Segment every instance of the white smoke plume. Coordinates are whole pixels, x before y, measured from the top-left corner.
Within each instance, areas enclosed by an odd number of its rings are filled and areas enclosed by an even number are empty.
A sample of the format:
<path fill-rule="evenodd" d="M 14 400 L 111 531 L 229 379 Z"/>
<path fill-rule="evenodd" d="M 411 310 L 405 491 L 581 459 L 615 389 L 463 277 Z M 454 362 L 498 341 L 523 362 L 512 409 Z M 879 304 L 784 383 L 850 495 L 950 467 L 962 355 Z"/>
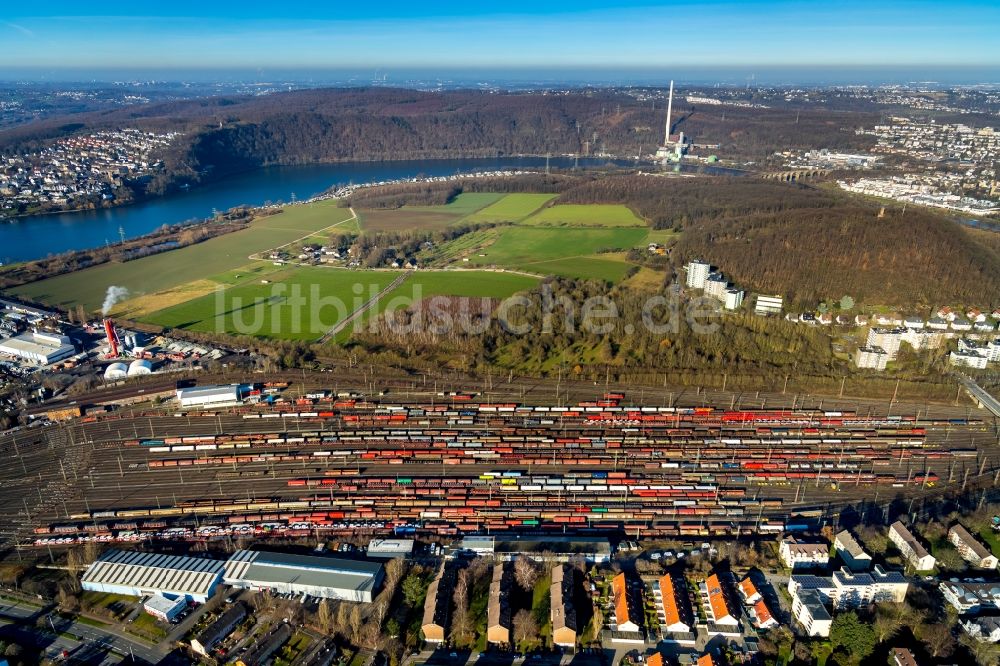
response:
<path fill-rule="evenodd" d="M 115 304 L 124 300 L 128 297 L 129 292 L 127 288 L 112 285 L 108 287 L 102 307 L 102 316 L 107 316 L 108 314 Z"/>

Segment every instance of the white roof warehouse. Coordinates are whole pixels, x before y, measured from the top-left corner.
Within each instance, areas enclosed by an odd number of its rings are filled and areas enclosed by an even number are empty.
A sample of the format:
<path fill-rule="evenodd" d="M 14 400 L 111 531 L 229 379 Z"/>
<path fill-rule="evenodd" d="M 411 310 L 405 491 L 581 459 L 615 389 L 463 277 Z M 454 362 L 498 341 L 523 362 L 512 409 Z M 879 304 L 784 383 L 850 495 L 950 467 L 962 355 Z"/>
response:
<path fill-rule="evenodd" d="M 87 568 L 82 578 L 82 586 L 84 590 L 135 596 L 158 594 L 171 598 L 181 597 L 203 603 L 211 596 L 222 577 L 224 562 L 217 560 L 131 551 L 113 550 L 106 553 Z"/>
<path fill-rule="evenodd" d="M 301 595 L 361 602 L 371 602 L 384 576 L 382 564 L 374 562 L 349 560 L 340 558 L 308 556 L 270 552 L 241 550 L 236 552 L 225 564 L 224 582 L 235 587 L 255 590 L 269 589 L 277 593 Z"/>

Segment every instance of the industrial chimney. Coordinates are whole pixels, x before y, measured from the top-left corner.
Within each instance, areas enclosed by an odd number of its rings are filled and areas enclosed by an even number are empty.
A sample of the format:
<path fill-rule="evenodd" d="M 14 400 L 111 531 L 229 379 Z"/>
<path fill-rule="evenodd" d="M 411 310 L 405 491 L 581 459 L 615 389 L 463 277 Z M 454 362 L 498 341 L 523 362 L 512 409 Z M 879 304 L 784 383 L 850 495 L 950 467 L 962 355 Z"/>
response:
<path fill-rule="evenodd" d="M 109 346 L 109 351 L 108 358 L 117 358 L 119 355 L 119 350 L 120 342 L 113 323 L 111 319 L 104 319 L 103 324 Z"/>
<path fill-rule="evenodd" d="M 674 86 L 674 82 L 672 79 L 670 82 L 667 111 L 664 146 L 670 145 L 671 124 L 672 108 L 672 101 Z"/>

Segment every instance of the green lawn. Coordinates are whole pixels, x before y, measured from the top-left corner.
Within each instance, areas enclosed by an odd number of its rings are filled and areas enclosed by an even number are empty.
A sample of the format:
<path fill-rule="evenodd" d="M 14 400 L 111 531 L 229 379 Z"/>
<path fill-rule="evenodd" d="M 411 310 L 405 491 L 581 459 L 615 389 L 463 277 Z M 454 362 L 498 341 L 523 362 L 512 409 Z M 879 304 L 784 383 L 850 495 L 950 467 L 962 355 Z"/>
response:
<path fill-rule="evenodd" d="M 520 193 L 506 195 L 498 201 L 469 216 L 466 221 L 471 222 L 517 222 L 529 216 L 555 197 L 557 195 L 547 194 Z"/>
<path fill-rule="evenodd" d="M 108 287 L 114 285 L 126 287 L 132 296 L 157 292 L 186 283 L 233 270 L 248 263 L 248 256 L 292 241 L 311 232 L 350 219 L 350 210 L 336 207 L 334 201 L 289 207 L 284 212 L 257 220 L 247 229 L 217 237 L 195 245 L 124 263 L 110 263 L 10 289 L 13 294 L 54 305 L 70 307 L 80 304 L 94 312 L 100 307 Z"/>
<path fill-rule="evenodd" d="M 605 229 L 551 229 L 524 227 L 511 227 L 504 230 L 496 241 L 482 251 L 471 256 L 469 263 L 477 265 L 493 265 L 523 270 L 541 274 L 548 274 L 616 281 L 622 277 L 630 265 L 621 259 L 594 257 L 599 251 L 617 248 L 629 248 L 641 243 L 647 233 L 647 229 L 631 228 Z"/>
<path fill-rule="evenodd" d="M 994 532 L 990 526 L 986 526 L 978 533 L 994 555 L 1000 556 L 1000 534 Z"/>
<path fill-rule="evenodd" d="M 292 340 L 312 340 L 317 338 L 391 282 L 398 274 L 384 271 L 358 271 L 313 267 L 300 267 L 270 276 L 270 285 L 251 280 L 159 311 L 144 318 L 146 322 L 161 326 L 206 332 L 222 332 Z"/>
<path fill-rule="evenodd" d="M 534 226 L 588 227 L 646 227 L 645 221 L 635 215 L 630 209 L 623 205 L 595 205 L 557 205 L 546 208 L 526 219 L 522 224 Z"/>

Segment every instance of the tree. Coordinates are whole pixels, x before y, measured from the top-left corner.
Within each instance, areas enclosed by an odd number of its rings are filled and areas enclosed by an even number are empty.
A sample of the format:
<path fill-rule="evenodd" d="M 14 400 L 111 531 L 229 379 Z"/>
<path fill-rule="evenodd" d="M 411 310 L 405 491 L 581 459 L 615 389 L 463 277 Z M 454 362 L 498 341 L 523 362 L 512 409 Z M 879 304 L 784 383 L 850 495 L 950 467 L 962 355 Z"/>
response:
<path fill-rule="evenodd" d="M 522 555 L 515 560 L 514 569 L 515 579 L 519 586 L 526 591 L 531 591 L 537 582 L 539 573 L 537 564 L 531 559 Z"/>
<path fill-rule="evenodd" d="M 531 612 L 525 609 L 521 609 L 514 617 L 512 622 L 514 642 L 523 649 L 526 649 L 537 640 L 539 628 L 536 620 Z"/>
<path fill-rule="evenodd" d="M 952 629 L 947 623 L 941 622 L 935 622 L 933 623 L 920 625 L 916 630 L 917 636 L 922 642 L 930 655 L 936 659 L 949 657 L 954 651 L 956 644 Z"/>
<path fill-rule="evenodd" d="M 977 640 L 968 634 L 963 632 L 959 640 L 969 651 L 975 658 L 979 666 L 997 666 L 1000 662 L 1000 645 L 984 641 Z"/>
<path fill-rule="evenodd" d="M 840 310 L 850 310 L 854 308 L 855 304 L 854 298 L 849 295 L 844 295 L 840 300 Z"/>
<path fill-rule="evenodd" d="M 422 577 L 416 573 L 412 573 L 404 579 L 402 587 L 403 591 L 404 599 L 411 608 L 419 607 L 423 602 L 426 595 L 427 586 L 425 585 Z"/>
<path fill-rule="evenodd" d="M 330 601 L 329 599 L 324 598 L 320 603 L 317 612 L 317 622 L 321 631 L 325 634 L 330 634 L 333 627 L 334 619 Z"/>
<path fill-rule="evenodd" d="M 875 630 L 868 624 L 861 621 L 855 611 L 839 614 L 834 618 L 831 628 L 830 639 L 835 648 L 843 649 L 849 656 L 850 661 L 855 664 L 861 662 L 873 652 L 877 642 Z"/>
<path fill-rule="evenodd" d="M 350 611 L 349 624 L 351 632 L 351 641 L 358 641 L 360 636 L 363 623 L 362 613 L 360 604 L 354 604 Z"/>

